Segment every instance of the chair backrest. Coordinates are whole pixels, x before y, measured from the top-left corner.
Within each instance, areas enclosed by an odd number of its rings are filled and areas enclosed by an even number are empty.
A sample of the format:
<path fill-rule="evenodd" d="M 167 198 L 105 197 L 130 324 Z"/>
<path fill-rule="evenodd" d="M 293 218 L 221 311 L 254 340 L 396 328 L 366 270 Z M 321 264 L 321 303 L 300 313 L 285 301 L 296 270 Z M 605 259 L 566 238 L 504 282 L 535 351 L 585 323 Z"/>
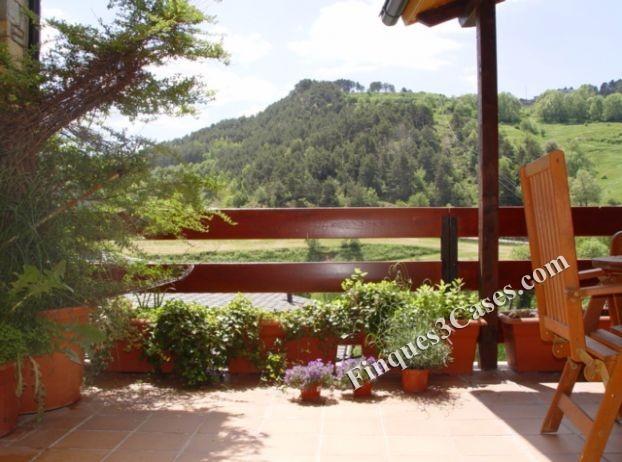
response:
<path fill-rule="evenodd" d="M 541 283 L 536 284 L 535 288 L 541 336 L 544 340 L 551 341 L 556 336 L 569 341 L 571 356 L 576 359 L 576 350 L 585 348 L 585 342 L 581 303 L 578 298 L 570 296 L 570 293 L 579 289 L 579 281 L 565 157 L 562 151 L 554 151 L 522 167 L 520 173 L 532 266 L 532 270 L 552 268 L 551 262 L 562 256 L 570 267 L 553 277 L 548 277 Z"/>

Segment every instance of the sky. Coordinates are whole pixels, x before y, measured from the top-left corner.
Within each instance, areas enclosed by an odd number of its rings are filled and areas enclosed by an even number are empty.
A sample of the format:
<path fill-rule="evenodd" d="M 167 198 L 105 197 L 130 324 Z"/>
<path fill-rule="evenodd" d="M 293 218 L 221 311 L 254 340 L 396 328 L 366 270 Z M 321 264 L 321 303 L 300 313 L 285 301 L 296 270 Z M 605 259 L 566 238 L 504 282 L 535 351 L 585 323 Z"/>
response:
<path fill-rule="evenodd" d="M 462 29 L 456 20 L 431 28 L 419 24 L 407 27 L 400 22 L 394 27 L 383 26 L 378 16 L 383 0 L 221 0 L 190 0 L 207 13 L 216 16 L 216 23 L 205 29 L 216 39 L 222 39 L 226 50 L 231 54 L 230 65 L 215 62 L 193 63 L 172 63 L 163 73 L 178 72 L 199 75 L 216 94 L 213 101 L 199 108 L 199 115 L 180 118 L 162 117 L 146 122 L 130 122 L 114 115 L 109 122 L 116 128 L 128 128 L 131 132 L 158 140 L 172 139 L 228 118 L 254 114 L 288 94 L 300 79 L 334 80 L 342 77 L 366 84 L 379 80 L 416 91 L 425 91 L 456 95 L 476 92 L 475 28 Z M 622 2 L 618 0 L 597 0 L 598 7 L 590 8 L 584 0 L 506 0 L 497 6 L 499 91 L 508 91 L 519 97 L 531 98 L 547 89 L 599 83 L 622 77 L 622 61 L 619 55 L 619 45 L 622 41 Z M 110 19 L 105 0 L 42 0 L 42 17 L 55 17 L 85 23 L 95 23 L 97 18 Z"/>

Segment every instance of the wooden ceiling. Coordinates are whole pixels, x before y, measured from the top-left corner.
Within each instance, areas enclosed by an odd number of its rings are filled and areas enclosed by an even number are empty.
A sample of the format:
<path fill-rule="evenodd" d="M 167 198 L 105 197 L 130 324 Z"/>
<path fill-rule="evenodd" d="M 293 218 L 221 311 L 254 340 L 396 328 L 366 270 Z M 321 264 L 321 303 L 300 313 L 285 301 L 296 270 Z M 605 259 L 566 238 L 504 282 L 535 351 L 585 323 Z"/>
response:
<path fill-rule="evenodd" d="M 459 17 L 463 27 L 469 27 L 474 25 L 474 17 L 472 13 L 478 7 L 479 0 L 410 0 L 405 7 L 401 17 L 406 25 L 410 25 L 418 22 L 430 27 Z M 504 0 L 497 0 L 498 3 Z"/>

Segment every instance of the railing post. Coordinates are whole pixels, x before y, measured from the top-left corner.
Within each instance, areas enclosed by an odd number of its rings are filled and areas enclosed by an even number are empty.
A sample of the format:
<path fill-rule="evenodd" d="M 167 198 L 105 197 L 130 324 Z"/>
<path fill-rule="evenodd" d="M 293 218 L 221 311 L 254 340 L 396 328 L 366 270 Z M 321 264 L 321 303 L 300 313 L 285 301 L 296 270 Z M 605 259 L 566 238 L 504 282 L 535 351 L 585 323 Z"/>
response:
<path fill-rule="evenodd" d="M 441 265 L 442 279 L 446 282 L 450 282 L 458 277 L 458 224 L 457 217 L 452 215 L 446 215 L 442 217 L 441 244 Z"/>

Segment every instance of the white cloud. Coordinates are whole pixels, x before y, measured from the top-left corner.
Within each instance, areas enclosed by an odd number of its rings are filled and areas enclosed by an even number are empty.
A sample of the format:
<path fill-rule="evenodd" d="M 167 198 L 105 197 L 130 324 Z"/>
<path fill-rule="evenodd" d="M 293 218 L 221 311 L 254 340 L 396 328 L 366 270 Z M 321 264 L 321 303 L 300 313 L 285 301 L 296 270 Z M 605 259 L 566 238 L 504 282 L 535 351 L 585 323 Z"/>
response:
<path fill-rule="evenodd" d="M 241 64 L 248 64 L 253 63 L 265 57 L 270 51 L 272 46 L 260 33 L 242 34 L 237 34 L 223 33 L 223 45 L 225 49 L 231 56 L 230 60 L 232 65 Z"/>
<path fill-rule="evenodd" d="M 388 67 L 423 70 L 437 70 L 449 61 L 447 54 L 462 47 L 459 38 L 465 32 L 455 24 L 445 24 L 431 29 L 420 25 L 405 27 L 401 24 L 391 27 L 384 26 L 378 16 L 378 2 L 367 0 L 342 0 L 321 9 L 319 15 L 311 26 L 308 37 L 304 40 L 291 42 L 287 45 L 297 55 L 315 67 L 317 76 L 325 78 L 333 78 L 347 75 L 355 72 L 370 71 Z"/>

